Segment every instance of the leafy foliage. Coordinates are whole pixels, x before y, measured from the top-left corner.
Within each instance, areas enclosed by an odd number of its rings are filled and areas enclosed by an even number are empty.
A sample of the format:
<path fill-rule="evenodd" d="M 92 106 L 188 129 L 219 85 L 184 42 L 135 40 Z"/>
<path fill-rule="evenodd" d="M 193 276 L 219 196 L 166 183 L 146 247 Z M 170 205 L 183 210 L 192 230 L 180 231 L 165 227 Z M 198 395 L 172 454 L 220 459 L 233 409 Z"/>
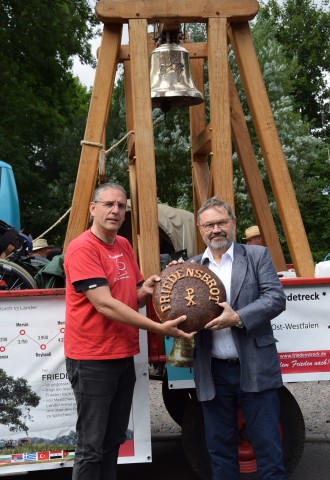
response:
<path fill-rule="evenodd" d="M 53 155 L 54 147 L 63 137 L 64 132 L 72 127 L 79 117 L 86 114 L 88 99 L 88 92 L 71 73 L 74 55 L 78 55 L 84 62 L 93 63 L 90 46 L 87 42 L 92 36 L 92 27 L 95 22 L 95 17 L 87 0 L 62 0 L 46 1 L 2 0 L 0 7 L 0 41 L 2 47 L 0 51 L 0 101 L 2 108 L 2 114 L 0 120 L 0 158 L 13 166 L 20 199 L 23 225 L 26 233 L 31 233 L 35 236 L 41 233 L 40 229 L 49 225 L 50 220 L 48 209 L 50 202 L 48 191 L 51 184 L 60 172 L 61 160 L 58 155 Z"/>
<path fill-rule="evenodd" d="M 4 370 L 0 368 L 0 423 L 7 426 L 10 431 L 17 431 L 21 430 L 27 433 L 28 429 L 26 421 L 31 419 L 30 410 L 31 412 L 31 407 L 37 407 L 41 398 L 34 392 L 33 392 L 28 384 L 26 379 L 22 378 L 15 378 L 8 376 Z"/>
<path fill-rule="evenodd" d="M 329 248 L 330 229 L 324 222 L 330 207 L 329 187 L 330 183 L 329 158 L 329 143 L 317 135 L 311 124 L 296 106 L 295 91 L 295 79 L 300 69 L 296 56 L 287 59 L 284 46 L 274 38 L 274 29 L 272 20 L 265 18 L 261 9 L 261 14 L 253 26 L 252 33 L 254 42 L 281 143 L 288 165 L 291 177 L 313 255 L 316 261 L 322 260 Z M 271 209 L 273 214 L 284 253 L 288 255 L 288 251 L 275 202 L 261 153 L 256 138 L 250 114 L 247 107 L 245 97 L 239 82 L 237 70 L 234 69 L 236 82 L 238 86 L 241 100 L 246 116 L 259 167 Z M 236 193 L 236 210 L 239 218 L 238 225 L 239 238 L 243 236 L 244 229 L 252 223 L 255 223 L 245 188 L 244 181 L 240 176 L 240 172 L 236 165 L 235 171 Z M 311 177 L 311 172 L 317 172 L 317 176 Z M 307 197 L 312 203 L 306 203 Z"/>
<path fill-rule="evenodd" d="M 323 134 L 330 129 L 329 97 L 330 93 L 329 83 L 330 65 L 330 50 L 325 47 L 329 44 L 330 29 L 329 0 L 324 0 L 320 7 L 312 0 L 284 0 L 283 5 L 277 0 L 269 0 L 263 7 L 260 12 L 259 22 L 267 21 L 276 39 L 283 47 L 285 57 L 288 62 L 293 58 L 297 61 L 297 68 L 293 78 L 292 94 L 295 100 L 295 106 L 312 125 L 319 128 Z"/>

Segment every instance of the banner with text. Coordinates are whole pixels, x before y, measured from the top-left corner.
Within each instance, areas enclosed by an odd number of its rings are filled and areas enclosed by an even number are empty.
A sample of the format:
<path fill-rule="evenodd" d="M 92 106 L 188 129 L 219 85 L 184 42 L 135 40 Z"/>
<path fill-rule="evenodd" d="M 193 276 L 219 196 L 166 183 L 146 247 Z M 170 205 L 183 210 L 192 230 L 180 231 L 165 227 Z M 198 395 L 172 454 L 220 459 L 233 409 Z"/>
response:
<path fill-rule="evenodd" d="M 286 310 L 271 322 L 275 337 L 278 341 L 277 348 L 284 382 L 330 380 L 330 283 L 318 283 L 316 278 L 315 281 L 307 284 L 295 283 L 292 279 L 289 284 L 283 286 L 286 296 Z M 194 388 L 193 373 L 192 368 L 180 368 L 167 365 L 169 388 Z M 170 354 L 174 339 L 165 339 L 166 354 Z"/>
<path fill-rule="evenodd" d="M 65 299 L 63 295 L 28 295 L 30 296 L 1 297 L 0 312 L 0 475 L 15 472 L 72 466 L 76 436 L 75 428 L 76 416 L 75 400 L 67 376 L 63 352 Z M 151 462 L 151 443 L 148 376 L 147 338 L 146 332 L 140 332 L 141 354 L 135 357 L 135 363 L 137 379 L 126 442 L 121 446 L 119 463 Z"/>

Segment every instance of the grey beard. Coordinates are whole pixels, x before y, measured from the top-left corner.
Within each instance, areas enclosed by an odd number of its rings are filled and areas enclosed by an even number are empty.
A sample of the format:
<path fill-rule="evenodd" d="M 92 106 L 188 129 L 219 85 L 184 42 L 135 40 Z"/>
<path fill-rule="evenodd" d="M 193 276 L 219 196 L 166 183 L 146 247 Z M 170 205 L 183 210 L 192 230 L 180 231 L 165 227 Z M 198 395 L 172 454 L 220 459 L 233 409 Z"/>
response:
<path fill-rule="evenodd" d="M 209 241 L 209 245 L 208 245 L 211 249 L 218 250 L 225 248 L 230 246 L 232 242 L 231 241 L 228 237 L 224 237 L 223 239 L 213 239 Z"/>

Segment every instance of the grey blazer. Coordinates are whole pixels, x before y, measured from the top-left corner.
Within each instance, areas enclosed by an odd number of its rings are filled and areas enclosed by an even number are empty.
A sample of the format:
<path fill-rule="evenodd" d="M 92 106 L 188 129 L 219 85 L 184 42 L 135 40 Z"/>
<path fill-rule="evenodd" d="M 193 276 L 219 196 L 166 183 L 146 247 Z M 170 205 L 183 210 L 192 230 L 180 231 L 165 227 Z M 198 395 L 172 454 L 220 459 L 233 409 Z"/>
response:
<path fill-rule="evenodd" d="M 286 300 L 283 288 L 279 279 L 267 248 L 259 246 L 250 246 L 234 243 L 234 258 L 232 268 L 231 293 L 231 306 L 241 317 L 245 325 L 245 329 L 232 328 L 233 337 L 241 364 L 241 389 L 246 392 L 256 392 L 283 386 L 276 345 L 277 341 L 274 337 L 270 321 L 285 310 Z M 211 400 L 215 395 L 215 390 L 211 372 L 211 331 L 202 330 L 195 335 L 194 364 L 194 374 L 197 396 L 200 401 Z M 190 259 L 200 263 L 202 255 Z M 207 261 L 203 263 L 208 265 Z"/>

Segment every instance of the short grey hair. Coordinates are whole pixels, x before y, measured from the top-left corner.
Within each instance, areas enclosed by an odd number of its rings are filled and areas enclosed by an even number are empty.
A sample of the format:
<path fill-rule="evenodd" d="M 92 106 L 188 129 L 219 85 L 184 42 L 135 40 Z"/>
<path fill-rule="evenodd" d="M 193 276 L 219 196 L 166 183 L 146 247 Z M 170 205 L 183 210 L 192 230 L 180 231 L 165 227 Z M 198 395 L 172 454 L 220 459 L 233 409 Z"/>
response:
<path fill-rule="evenodd" d="M 98 201 L 101 193 L 102 192 L 109 189 L 116 189 L 122 191 L 127 199 L 127 194 L 124 188 L 120 185 L 113 182 L 109 182 L 102 184 L 97 187 L 94 192 L 93 195 L 92 201 L 94 202 Z"/>
<path fill-rule="evenodd" d="M 200 221 L 200 217 L 203 212 L 211 208 L 216 208 L 221 207 L 225 209 L 232 220 L 236 218 L 229 204 L 220 200 L 215 196 L 210 198 L 201 206 L 197 212 L 197 222 L 199 225 Z"/>

